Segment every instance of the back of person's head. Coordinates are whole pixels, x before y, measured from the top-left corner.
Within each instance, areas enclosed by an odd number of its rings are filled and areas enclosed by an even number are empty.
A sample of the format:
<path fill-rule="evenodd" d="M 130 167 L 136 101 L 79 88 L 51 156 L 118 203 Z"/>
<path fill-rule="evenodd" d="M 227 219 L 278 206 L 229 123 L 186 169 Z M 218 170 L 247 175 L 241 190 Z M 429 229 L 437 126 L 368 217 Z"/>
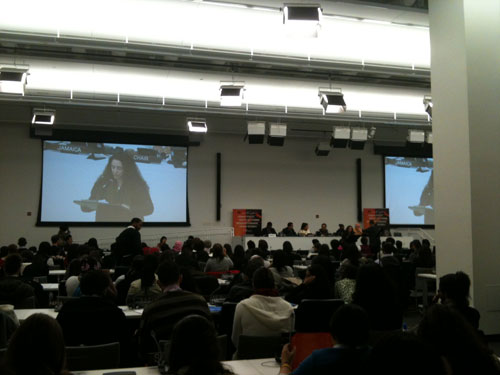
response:
<path fill-rule="evenodd" d="M 402 241 L 398 240 L 395 242 L 395 244 L 397 249 L 402 249 L 403 245 Z"/>
<path fill-rule="evenodd" d="M 272 253 L 273 257 L 272 267 L 280 271 L 286 267 L 286 259 L 285 254 L 283 250 L 277 250 Z"/>
<path fill-rule="evenodd" d="M 495 362 L 489 350 L 479 337 L 477 332 L 457 310 L 445 305 L 436 304 L 427 309 L 418 327 L 417 333 L 425 342 L 432 346 L 437 353 L 445 358 L 450 367 L 453 374 L 498 374 L 498 370 Z"/>
<path fill-rule="evenodd" d="M 331 249 L 333 250 L 337 250 L 340 243 L 338 240 L 334 239 L 330 241 Z"/>
<path fill-rule="evenodd" d="M 245 253 L 244 249 L 242 245 L 236 245 L 234 249 L 234 257 L 237 258 L 244 258 Z"/>
<path fill-rule="evenodd" d="M 252 249 L 256 248 L 255 242 L 253 240 L 249 240 L 248 242 L 247 240 L 247 247 L 248 249 Z"/>
<path fill-rule="evenodd" d="M 131 225 L 142 223 L 142 220 L 140 218 L 134 217 L 136 218 L 132 218 L 130 222 L 130 226 Z"/>
<path fill-rule="evenodd" d="M 6 366 L 9 372 L 16 375 L 59 375 L 65 372 L 65 361 L 66 355 L 64 337 L 61 329 L 56 320 L 45 314 L 35 314 L 27 318 L 14 333 L 10 340 L 5 357 Z"/>
<path fill-rule="evenodd" d="M 340 275 L 341 279 L 347 279 L 356 280 L 357 277 L 358 267 L 352 264 L 348 263 L 349 264 L 343 264 L 340 268 Z"/>
<path fill-rule="evenodd" d="M 158 257 L 155 255 L 146 255 L 144 258 L 144 263 L 141 278 L 141 288 L 145 290 L 150 287 L 155 283 L 156 278 L 155 273 L 158 267 L 159 263 Z"/>
<path fill-rule="evenodd" d="M 81 263 L 80 259 L 76 258 L 78 259 L 73 259 L 68 266 L 67 277 L 74 276 L 79 276 L 81 273 Z"/>
<path fill-rule="evenodd" d="M 168 261 L 160 264 L 157 271 L 157 275 L 159 280 L 164 287 L 169 286 L 175 284 L 179 282 L 180 272 L 179 267 L 173 262 L 168 262 Z"/>
<path fill-rule="evenodd" d="M 395 244 L 395 239 L 391 237 L 387 237 L 389 238 L 386 238 L 386 242 L 391 244 L 393 247 Z"/>
<path fill-rule="evenodd" d="M 9 254 L 5 259 L 4 268 L 6 275 L 15 275 L 19 273 L 22 265 L 22 259 L 20 255 L 18 254 Z"/>
<path fill-rule="evenodd" d="M 82 295 L 91 296 L 95 295 L 100 296 L 104 296 L 106 289 L 110 286 L 111 280 L 108 274 L 98 270 L 93 270 L 86 273 L 82 275 L 80 282 L 80 287 Z"/>
<path fill-rule="evenodd" d="M 188 243 L 187 245 L 186 243 L 182 246 L 181 253 L 187 255 L 191 255 L 192 253 L 192 248 Z"/>
<path fill-rule="evenodd" d="M 88 246 L 94 249 L 99 249 L 97 239 L 92 237 L 92 238 L 89 239 L 87 243 Z"/>
<path fill-rule="evenodd" d="M 262 267 L 264 267 L 265 264 L 263 258 L 259 256 L 254 256 L 249 260 L 245 269 L 245 274 L 251 281 L 252 279 L 254 274 L 256 270 Z"/>
<path fill-rule="evenodd" d="M 233 253 L 232 246 L 229 244 L 227 243 L 223 245 L 223 247 L 226 251 L 226 255 L 230 257 L 234 254 Z"/>
<path fill-rule="evenodd" d="M 267 222 L 267 225 L 265 225 L 269 228 L 272 228 L 273 225 L 272 222 Z"/>
<path fill-rule="evenodd" d="M 335 311 L 330 321 L 330 332 L 335 341 L 339 344 L 351 347 L 357 347 L 367 344 L 370 326 L 369 318 L 366 312 L 359 306 L 352 304 L 348 304 L 342 306 Z"/>
<path fill-rule="evenodd" d="M 293 226 L 293 222 L 288 222 L 287 225 L 288 229 L 289 228 Z"/>
<path fill-rule="evenodd" d="M 224 258 L 224 254 L 222 245 L 218 243 L 217 243 L 215 244 L 214 244 L 211 251 L 213 252 L 213 257 L 216 259 L 221 260 Z"/>
<path fill-rule="evenodd" d="M 212 246 L 212 242 L 210 240 L 206 240 L 202 242 L 204 242 L 204 248 L 210 249 Z"/>
<path fill-rule="evenodd" d="M 261 267 L 254 272 L 253 277 L 253 286 L 255 290 L 264 289 L 274 289 L 275 287 L 275 283 L 274 278 L 272 273 L 269 269 L 265 267 Z"/>
<path fill-rule="evenodd" d="M 393 244 L 389 242 L 385 242 L 382 247 L 382 252 L 385 254 L 392 254 L 394 251 L 395 250 Z"/>
<path fill-rule="evenodd" d="M 25 249 L 20 253 L 23 262 L 32 263 L 34 256 L 33 252 L 31 250 Z"/>
<path fill-rule="evenodd" d="M 197 253 L 203 251 L 204 251 L 204 246 L 205 248 L 203 241 L 200 240 L 202 239 L 196 238 L 195 238 L 192 243 L 193 247 L 193 251 L 194 249 Z"/>
<path fill-rule="evenodd" d="M 422 247 L 430 248 L 431 246 L 430 241 L 427 239 L 423 239 L 422 242 Z"/>
<path fill-rule="evenodd" d="M 226 372 L 222 365 L 218 360 L 219 354 L 219 348 L 216 336 L 216 331 L 212 323 L 204 317 L 197 315 L 189 315 L 180 320 L 175 326 L 171 338 L 171 347 L 168 361 L 170 373 L 180 374 L 182 368 L 182 374 L 189 375 L 207 374 L 208 375 L 220 375 Z"/>
<path fill-rule="evenodd" d="M 20 237 L 17 242 L 17 243 L 20 248 L 24 248 L 27 244 L 27 242 L 26 238 L 22 237 Z"/>
<path fill-rule="evenodd" d="M 420 250 L 422 247 L 421 242 L 418 240 L 414 240 L 410 243 L 410 247 L 416 250 Z"/>
<path fill-rule="evenodd" d="M 324 267 L 318 264 L 312 264 L 307 270 L 310 276 L 314 276 L 315 277 L 312 283 L 313 284 L 328 288 L 329 286 L 329 280 L 327 272 Z"/>
<path fill-rule="evenodd" d="M 439 289 L 443 296 L 445 300 L 452 303 L 459 308 L 464 307 L 469 305 L 469 301 L 470 281 L 468 275 L 461 271 L 454 274 L 449 274 L 442 276 L 439 280 Z"/>
<path fill-rule="evenodd" d="M 8 254 L 12 254 L 19 253 L 18 248 L 16 244 L 10 244 L 8 247 Z"/>
<path fill-rule="evenodd" d="M 374 263 L 369 263 L 360 267 L 357 274 L 355 290 L 353 297 L 353 302 L 361 306 L 366 309 L 370 306 L 377 306 L 385 304 L 390 305 L 395 302 L 396 292 L 396 287 L 394 284 L 380 266 Z"/>
<path fill-rule="evenodd" d="M 51 238 L 51 243 L 55 245 L 56 244 L 57 244 L 60 239 L 60 236 L 56 234 L 54 235 L 52 235 Z"/>
<path fill-rule="evenodd" d="M 342 256 L 342 260 L 344 259 L 348 259 L 351 264 L 355 266 L 359 265 L 359 260 L 361 255 L 358 249 L 355 244 L 352 244 L 348 243 L 343 247 Z"/>
<path fill-rule="evenodd" d="M 268 249 L 268 245 L 267 241 L 263 240 L 259 240 L 258 244 L 258 248 L 263 251 L 267 251 Z"/>
<path fill-rule="evenodd" d="M 367 366 L 367 370 L 374 373 L 382 373 L 388 375 L 401 375 L 399 374 L 418 375 L 426 374 L 433 375 L 445 375 L 446 373 L 440 356 L 428 345 L 412 333 L 400 332 L 386 335 L 376 342 L 372 350 Z"/>
<path fill-rule="evenodd" d="M 289 253 L 293 252 L 293 247 L 290 241 L 284 241 L 283 244 L 283 250 L 285 253 Z"/>
<path fill-rule="evenodd" d="M 46 241 L 42 241 L 39 245 L 38 250 L 38 254 L 40 254 L 48 257 L 50 255 L 51 245 L 50 243 Z"/>
<path fill-rule="evenodd" d="M 329 248 L 327 244 L 321 244 L 319 248 L 318 255 L 327 256 L 329 256 Z"/>
<path fill-rule="evenodd" d="M 8 255 L 8 247 L 6 246 L 1 246 L 0 249 L 0 257 L 2 257 L 2 258 Z"/>
<path fill-rule="evenodd" d="M 360 242 L 361 240 L 361 244 L 364 245 L 368 245 L 368 237 L 364 236 L 362 236 Z"/>
<path fill-rule="evenodd" d="M 84 273 L 100 269 L 100 265 L 97 260 L 96 258 L 89 256 L 85 256 L 81 258 L 81 272 Z"/>

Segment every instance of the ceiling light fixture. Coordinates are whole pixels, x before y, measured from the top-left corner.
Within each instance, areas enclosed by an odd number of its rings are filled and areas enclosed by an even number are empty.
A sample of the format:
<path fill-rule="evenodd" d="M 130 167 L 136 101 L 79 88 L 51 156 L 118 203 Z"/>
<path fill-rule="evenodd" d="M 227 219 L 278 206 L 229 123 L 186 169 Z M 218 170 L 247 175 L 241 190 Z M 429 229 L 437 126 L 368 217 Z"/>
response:
<path fill-rule="evenodd" d="M 187 124 L 189 132 L 200 133 L 206 133 L 207 131 L 207 126 L 206 121 L 205 119 L 195 118 L 188 118 L 187 120 Z"/>
<path fill-rule="evenodd" d="M 346 105 L 341 89 L 321 89 L 320 87 L 318 95 L 320 99 L 320 103 L 326 113 L 341 113 L 346 111 Z"/>

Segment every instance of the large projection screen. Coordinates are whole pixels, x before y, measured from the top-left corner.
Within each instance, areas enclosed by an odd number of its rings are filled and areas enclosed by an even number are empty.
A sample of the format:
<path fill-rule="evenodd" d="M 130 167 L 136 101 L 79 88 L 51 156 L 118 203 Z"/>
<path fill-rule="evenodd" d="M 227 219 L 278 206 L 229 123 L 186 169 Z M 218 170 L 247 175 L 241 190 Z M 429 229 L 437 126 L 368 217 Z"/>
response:
<path fill-rule="evenodd" d="M 115 224 L 128 222 L 134 217 L 142 218 L 147 223 L 166 225 L 188 225 L 187 194 L 187 147 L 81 142 L 44 140 L 43 145 L 43 164 L 41 202 L 39 216 L 39 224 L 62 223 L 89 225 Z"/>
<path fill-rule="evenodd" d="M 384 157 L 385 185 L 385 207 L 389 209 L 391 225 L 434 225 L 434 206 L 433 183 L 433 158 L 399 157 Z"/>

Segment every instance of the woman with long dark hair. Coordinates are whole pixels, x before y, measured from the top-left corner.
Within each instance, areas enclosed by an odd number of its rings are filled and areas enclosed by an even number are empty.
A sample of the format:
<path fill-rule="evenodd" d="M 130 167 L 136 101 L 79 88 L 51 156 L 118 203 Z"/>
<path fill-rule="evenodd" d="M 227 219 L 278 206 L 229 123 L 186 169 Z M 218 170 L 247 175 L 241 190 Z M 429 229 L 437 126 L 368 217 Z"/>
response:
<path fill-rule="evenodd" d="M 132 282 L 128 291 L 126 301 L 128 306 L 138 306 L 143 307 L 158 296 L 162 294 L 161 288 L 158 286 L 157 281 L 156 271 L 159 265 L 159 261 L 157 255 L 148 255 L 144 257 L 142 271 L 140 274 L 140 278 Z"/>
<path fill-rule="evenodd" d="M 217 243 L 212 248 L 213 257 L 207 261 L 204 272 L 227 272 L 233 267 L 233 263 L 230 258 L 225 255 L 222 245 Z"/>
<path fill-rule="evenodd" d="M 91 191 L 89 200 L 103 200 L 110 204 L 108 205 L 101 204 L 97 206 L 96 213 L 96 221 L 128 221 L 132 217 L 137 217 L 142 218 L 153 213 L 154 207 L 149 192 L 149 188 L 134 160 L 126 152 L 121 152 L 111 156 L 104 170 L 95 183 Z M 94 208 L 83 204 L 81 207 L 82 211 L 87 212 L 93 211 Z"/>
<path fill-rule="evenodd" d="M 171 347 L 168 360 L 169 367 L 168 374 L 187 375 L 203 374 L 208 375 L 221 375 L 232 374 L 232 372 L 221 364 L 218 359 L 220 349 L 217 343 L 216 332 L 213 324 L 204 317 L 197 315 L 189 315 L 178 322 L 174 328 L 171 341 Z"/>
<path fill-rule="evenodd" d="M 0 371 L 2 374 L 15 375 L 60 375 L 69 374 L 65 369 L 66 355 L 64 338 L 61 328 L 56 320 L 45 314 L 34 314 L 24 321 L 11 338 L 9 344 L 5 357 L 5 371 Z"/>

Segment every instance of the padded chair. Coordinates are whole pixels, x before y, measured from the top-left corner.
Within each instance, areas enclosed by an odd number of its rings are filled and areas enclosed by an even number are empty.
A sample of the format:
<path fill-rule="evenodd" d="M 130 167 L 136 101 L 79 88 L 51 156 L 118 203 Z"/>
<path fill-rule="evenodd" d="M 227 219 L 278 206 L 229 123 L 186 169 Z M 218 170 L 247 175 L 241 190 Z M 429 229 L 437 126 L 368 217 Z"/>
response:
<path fill-rule="evenodd" d="M 295 328 L 296 332 L 329 332 L 329 323 L 332 316 L 335 311 L 344 304 L 344 301 L 340 299 L 304 299 L 299 304 L 295 312 Z"/>
<path fill-rule="evenodd" d="M 282 336 L 252 336 L 240 335 L 236 356 L 238 360 L 265 358 L 280 356 L 284 342 L 283 341 Z"/>
<path fill-rule="evenodd" d="M 315 350 L 332 347 L 333 345 L 333 340 L 331 334 L 328 332 L 319 332 L 315 333 L 295 333 L 291 341 L 292 346 L 296 348 L 296 353 L 292 364 L 292 368 L 295 369 L 299 366 L 302 361 L 306 358 Z"/>
<path fill-rule="evenodd" d="M 120 344 L 117 342 L 107 344 L 91 346 L 84 346 L 66 347 L 67 358 L 66 359 L 68 371 L 82 371 L 102 369 L 109 369 L 118 368 L 120 363 Z"/>
<path fill-rule="evenodd" d="M 226 359 L 226 351 L 228 339 L 228 335 L 221 335 L 217 336 L 217 344 L 219 347 L 219 356 L 218 360 L 221 361 L 225 361 Z M 170 353 L 171 344 L 171 340 L 160 340 L 159 343 L 160 348 L 163 352 L 165 362 L 168 366 L 168 361 Z"/>

